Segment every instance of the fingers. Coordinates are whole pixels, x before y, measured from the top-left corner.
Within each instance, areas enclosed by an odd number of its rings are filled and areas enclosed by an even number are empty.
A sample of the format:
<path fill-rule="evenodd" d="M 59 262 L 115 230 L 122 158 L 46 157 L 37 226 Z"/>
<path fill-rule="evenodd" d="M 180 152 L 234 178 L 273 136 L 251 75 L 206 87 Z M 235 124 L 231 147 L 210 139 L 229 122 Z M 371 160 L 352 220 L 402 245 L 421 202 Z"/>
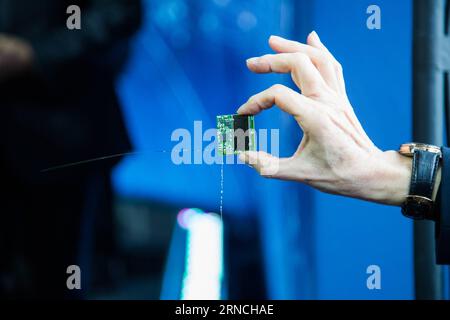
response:
<path fill-rule="evenodd" d="M 307 43 L 313 47 L 317 48 L 321 50 L 326 53 L 326 54 L 333 63 L 337 80 L 338 78 L 339 89 L 341 93 L 345 93 L 346 92 L 345 87 L 345 82 L 343 74 L 343 70 L 341 65 L 328 49 L 321 41 L 318 35 L 314 30 L 313 32 L 311 32 L 307 39 Z"/>
<path fill-rule="evenodd" d="M 304 44 L 297 42 L 284 39 L 280 37 L 275 36 L 271 36 L 269 40 L 269 44 L 274 51 L 281 53 L 293 53 L 298 52 L 306 54 L 311 60 L 316 67 L 323 78 L 329 87 L 336 91 L 340 90 L 340 87 L 333 62 L 329 57 L 329 54 L 318 48 L 314 47 L 310 45 Z"/>
<path fill-rule="evenodd" d="M 263 110 L 271 108 L 273 105 L 277 105 L 281 109 L 289 114 L 294 116 L 303 129 L 306 126 L 311 122 L 315 108 L 314 107 L 314 101 L 283 85 L 277 84 L 253 96 L 237 110 L 237 114 L 258 114 Z"/>
<path fill-rule="evenodd" d="M 260 152 L 252 151 L 248 151 L 240 154 L 239 157 L 240 160 L 250 165 L 262 176 L 270 178 L 279 178 L 281 179 L 286 178 L 288 165 L 290 158 L 279 158 L 271 155 L 265 152 L 259 151 Z"/>
<path fill-rule="evenodd" d="M 316 32 L 314 31 L 313 31 L 308 35 L 307 40 L 307 44 L 329 54 L 330 58 L 333 58 L 333 60 L 335 60 L 332 54 L 331 53 L 326 46 L 322 43 L 320 38 Z"/>
<path fill-rule="evenodd" d="M 307 38 L 307 44 L 305 44 L 295 41 L 288 40 L 277 36 L 271 36 L 269 40 L 269 44 L 274 51 L 281 53 L 291 53 L 300 52 L 306 54 L 313 62 L 321 74 L 327 84 L 333 89 L 341 93 L 345 93 L 345 84 L 341 65 L 333 56 L 321 41 L 316 32 L 313 31 Z"/>
<path fill-rule="evenodd" d="M 256 73 L 267 73 L 271 72 L 280 73 L 291 73 L 293 79 L 296 84 L 301 90 L 304 95 L 309 97 L 318 96 L 326 86 L 325 82 L 318 70 L 314 65 L 309 57 L 305 54 L 300 52 L 294 53 L 269 54 L 261 57 L 252 58 L 247 60 L 247 65 L 250 70 Z"/>

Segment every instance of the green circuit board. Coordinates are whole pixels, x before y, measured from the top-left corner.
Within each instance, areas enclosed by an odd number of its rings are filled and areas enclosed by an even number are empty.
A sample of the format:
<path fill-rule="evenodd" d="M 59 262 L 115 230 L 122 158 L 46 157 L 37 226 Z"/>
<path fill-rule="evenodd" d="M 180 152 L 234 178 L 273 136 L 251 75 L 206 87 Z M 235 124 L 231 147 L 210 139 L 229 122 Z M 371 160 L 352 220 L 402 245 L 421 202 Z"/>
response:
<path fill-rule="evenodd" d="M 228 155 L 237 154 L 243 151 L 256 151 L 255 135 L 254 116 L 248 115 L 236 115 L 223 115 L 217 116 L 217 141 L 219 154 L 224 155 Z M 246 135 L 239 138 L 238 132 L 244 132 Z M 243 131 L 236 131 L 240 129 Z"/>

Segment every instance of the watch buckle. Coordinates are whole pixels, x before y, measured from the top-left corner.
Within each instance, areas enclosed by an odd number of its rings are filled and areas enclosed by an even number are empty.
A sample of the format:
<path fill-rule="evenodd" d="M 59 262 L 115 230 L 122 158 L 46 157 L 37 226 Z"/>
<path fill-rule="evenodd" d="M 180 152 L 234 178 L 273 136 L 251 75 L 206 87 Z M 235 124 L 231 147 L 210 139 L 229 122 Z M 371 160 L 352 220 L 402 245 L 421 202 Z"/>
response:
<path fill-rule="evenodd" d="M 434 201 L 426 197 L 421 196 L 417 195 L 408 195 L 402 208 L 409 208 L 406 213 L 405 210 L 402 210 L 402 213 L 406 216 L 416 220 L 420 220 L 430 216 L 433 210 L 434 206 Z M 416 210 L 421 212 L 425 212 L 425 214 L 416 213 Z"/>

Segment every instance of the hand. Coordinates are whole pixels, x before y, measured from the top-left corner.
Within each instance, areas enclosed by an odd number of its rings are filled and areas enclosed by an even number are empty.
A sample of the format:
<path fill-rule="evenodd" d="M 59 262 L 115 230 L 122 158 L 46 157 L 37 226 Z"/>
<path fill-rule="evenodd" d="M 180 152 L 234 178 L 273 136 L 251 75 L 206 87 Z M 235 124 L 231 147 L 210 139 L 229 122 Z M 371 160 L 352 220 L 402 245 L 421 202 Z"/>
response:
<path fill-rule="evenodd" d="M 33 51 L 30 45 L 25 41 L 19 38 L 3 34 L 0 34 L 0 80 L 13 76 L 24 71 L 32 66 L 33 58 Z"/>
<path fill-rule="evenodd" d="M 325 192 L 353 197 L 386 204 L 399 205 L 403 203 L 408 193 L 411 173 L 411 159 L 400 155 L 394 151 L 383 152 L 375 146 L 366 134 L 355 114 L 346 94 L 344 78 L 341 66 L 323 44 L 316 33 L 312 32 L 307 39 L 307 45 L 273 36 L 269 40 L 269 45 L 276 53 L 246 60 L 248 68 L 255 73 L 290 73 L 301 93 L 279 84 L 272 87 L 253 96 L 237 110 L 238 114 L 256 114 L 275 105 L 293 116 L 303 131 L 303 138 L 296 152 L 290 158 L 278 158 L 263 152 L 245 152 L 240 155 L 241 160 L 250 164 L 263 176 L 303 182 Z"/>

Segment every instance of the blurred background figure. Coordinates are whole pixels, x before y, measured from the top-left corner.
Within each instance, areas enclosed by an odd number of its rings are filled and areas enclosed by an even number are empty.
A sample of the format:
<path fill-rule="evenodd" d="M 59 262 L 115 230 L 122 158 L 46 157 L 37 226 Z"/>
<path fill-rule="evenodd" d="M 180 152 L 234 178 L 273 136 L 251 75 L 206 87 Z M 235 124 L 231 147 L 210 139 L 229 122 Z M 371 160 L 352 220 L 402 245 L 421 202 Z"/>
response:
<path fill-rule="evenodd" d="M 141 12 L 139 0 L 44 1 L 0 0 L 0 147 L 1 159 L 0 170 L 2 189 L 0 204 L 0 295 L 7 297 L 37 297 L 41 298 L 79 296 L 81 291 L 68 291 L 66 285 L 68 265 L 79 265 L 83 273 L 82 284 L 86 290 L 89 285 L 91 257 L 96 256 L 96 273 L 108 278 L 107 261 L 114 249 L 110 171 L 121 157 L 100 163 L 51 172 L 40 172 L 44 168 L 95 157 L 129 151 L 131 147 L 126 131 L 113 83 L 127 59 L 129 39 L 140 26 Z M 81 10 L 81 30 L 69 30 L 66 25 L 68 5 L 77 4 Z"/>

